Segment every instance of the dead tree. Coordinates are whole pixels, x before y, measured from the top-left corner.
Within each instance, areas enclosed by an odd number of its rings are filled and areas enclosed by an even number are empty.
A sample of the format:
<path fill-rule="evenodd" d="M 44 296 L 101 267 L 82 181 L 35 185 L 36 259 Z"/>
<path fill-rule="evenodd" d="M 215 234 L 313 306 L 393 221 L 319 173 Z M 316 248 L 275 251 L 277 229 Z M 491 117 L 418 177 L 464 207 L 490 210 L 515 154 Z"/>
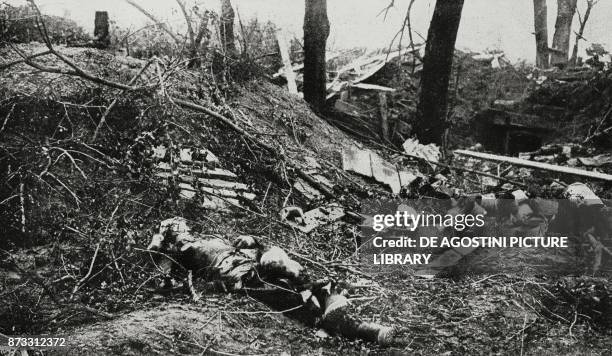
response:
<path fill-rule="evenodd" d="M 533 0 L 534 6 L 534 26 L 536 45 L 536 66 L 539 68 L 548 68 L 550 63 L 549 58 L 548 40 L 547 9 L 546 0 Z"/>
<path fill-rule="evenodd" d="M 551 53 L 551 64 L 556 66 L 563 67 L 568 63 L 571 29 L 573 19 L 576 8 L 577 0 L 557 0 L 558 4 L 557 15 L 555 26 L 555 32 L 553 38 L 553 50 Z"/>
<path fill-rule="evenodd" d="M 593 0 L 587 0 L 587 7 L 583 18 L 578 10 L 577 11 L 579 23 L 580 25 L 579 30 L 576 34 L 576 37 L 571 57 L 570 64 L 574 66 L 578 63 L 578 49 L 579 41 L 584 39 L 583 36 L 586 24 L 590 16 L 593 6 L 598 2 Z"/>
<path fill-rule="evenodd" d="M 235 44 L 234 27 L 235 13 L 232 7 L 230 0 L 222 0 L 220 31 L 223 46 L 227 54 L 231 56 L 235 54 L 236 50 Z"/>
<path fill-rule="evenodd" d="M 442 144 L 443 137 L 446 126 L 446 122 L 448 99 L 448 89 L 453 59 L 455 44 L 464 1 L 460 0 L 437 0 L 428 32 L 427 42 L 425 52 L 421 82 L 421 89 L 419 101 L 417 108 L 417 118 L 416 133 L 423 144 L 431 143 Z"/>
<path fill-rule="evenodd" d="M 110 44 L 109 25 L 109 21 L 108 12 L 104 11 L 96 11 L 95 15 L 94 34 L 95 40 L 94 42 L 97 48 L 107 48 Z"/>
<path fill-rule="evenodd" d="M 188 66 L 194 67 L 199 65 L 207 42 L 209 38 L 208 24 L 209 20 L 209 14 L 207 11 L 200 15 L 194 8 L 190 13 L 182 0 L 176 0 L 184 16 L 187 26 L 187 35 L 189 42 L 187 50 L 190 61 Z M 162 30 L 168 34 L 175 42 L 178 47 L 183 47 L 185 36 L 175 33 L 166 23 L 161 21 L 148 11 L 133 0 L 124 0 L 129 4 L 134 7 L 146 16 Z M 196 21 L 196 18 L 200 18 L 199 25 Z M 126 38 L 130 36 L 129 34 Z"/>
<path fill-rule="evenodd" d="M 312 106 L 315 111 L 320 111 L 324 108 L 326 97 L 326 83 L 327 79 L 326 66 L 326 44 L 330 29 L 329 21 L 327 15 L 327 0 L 306 0 L 305 5 L 305 13 L 303 29 L 304 31 L 304 74 L 303 87 L 304 99 Z"/>
<path fill-rule="evenodd" d="M 202 54 L 201 55 L 202 42 L 208 30 L 208 21 L 209 19 L 207 11 L 202 16 L 195 11 L 194 10 L 191 14 L 186 7 L 182 0 L 176 0 L 186 21 L 189 40 L 189 67 L 191 68 L 200 66 Z M 196 27 L 196 22 L 193 17 L 200 17 L 200 23 L 198 27 Z"/>
<path fill-rule="evenodd" d="M 290 57 L 290 52 L 289 50 L 290 42 L 283 29 L 277 29 L 276 34 L 277 41 L 279 48 L 279 50 L 284 67 L 285 71 L 285 75 L 287 82 L 288 91 L 293 94 L 297 94 L 298 93 L 295 75 Z"/>

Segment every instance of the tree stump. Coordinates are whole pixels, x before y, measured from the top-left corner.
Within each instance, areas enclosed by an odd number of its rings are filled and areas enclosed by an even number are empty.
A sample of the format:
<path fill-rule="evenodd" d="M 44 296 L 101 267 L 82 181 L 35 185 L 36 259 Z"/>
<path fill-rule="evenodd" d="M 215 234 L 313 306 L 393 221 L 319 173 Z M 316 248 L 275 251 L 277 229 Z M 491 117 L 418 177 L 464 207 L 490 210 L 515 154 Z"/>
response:
<path fill-rule="evenodd" d="M 96 11 L 95 15 L 94 34 L 94 43 L 96 47 L 101 48 L 108 48 L 110 44 L 109 19 L 108 12 L 104 11 Z"/>

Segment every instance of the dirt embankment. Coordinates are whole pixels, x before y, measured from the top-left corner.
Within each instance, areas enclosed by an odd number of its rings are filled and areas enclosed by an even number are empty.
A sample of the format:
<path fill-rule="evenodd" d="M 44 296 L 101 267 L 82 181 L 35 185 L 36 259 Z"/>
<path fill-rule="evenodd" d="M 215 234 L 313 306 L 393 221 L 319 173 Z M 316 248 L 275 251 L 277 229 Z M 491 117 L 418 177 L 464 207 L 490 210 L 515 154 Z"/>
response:
<path fill-rule="evenodd" d="M 424 280 L 402 271 L 373 278 L 354 270 L 358 228 L 353 221 L 340 221 L 305 235 L 278 221 L 280 208 L 295 205 L 307 210 L 321 205 L 327 198 L 309 198 L 295 189 L 298 168 L 327 179 L 335 199 L 348 209 L 359 209 L 360 199 L 392 196 L 382 184 L 342 171 L 341 150 L 361 144 L 313 114 L 302 100 L 265 81 L 256 80 L 222 89 L 211 76 L 192 72 L 164 63 L 166 92 L 221 112 L 258 139 L 275 148 L 279 154 L 275 157 L 207 115 L 178 108 L 162 91 L 122 93 L 79 79 L 41 72 L 20 64 L 1 74 L 0 118 L 10 117 L 0 135 L 4 158 L 0 164 L 0 174 L 6 183 L 0 200 L 22 194 L 25 199 L 9 198 L 9 212 L 2 215 L 5 248 L 11 252 L 12 263 L 2 261 L 0 278 L 6 303 L 0 306 L 1 333 L 59 332 L 70 336 L 77 354 L 215 354 L 338 354 L 385 353 L 436 354 L 542 353 L 553 349 L 555 354 L 606 354 L 611 346 L 605 331 L 596 330 L 589 320 L 538 304 L 536 289 L 547 280 L 503 275 Z M 231 295 L 208 293 L 196 304 L 182 290 L 163 296 L 151 292 L 162 276 L 143 251 L 160 220 L 175 216 L 186 217 L 196 232 L 233 236 L 246 233 L 261 236 L 265 243 L 281 245 L 317 277 L 326 276 L 363 286 L 352 295 L 352 304 L 364 320 L 401 327 L 412 342 L 398 349 L 383 349 L 362 342 L 314 335 L 317 330 L 297 323 L 242 294 Z M 201 207 L 201 200 L 181 200 L 177 187 L 156 180 L 152 151 L 161 144 L 179 156 L 181 147 L 205 148 L 219 157 L 219 167 L 231 171 L 257 195 L 251 203 L 227 213 Z M 126 82 L 136 74 L 143 63 L 92 50 L 65 49 L 70 57 L 86 69 L 104 77 Z M 57 300 L 77 302 L 113 315 L 111 320 L 80 310 L 62 308 L 49 297 L 49 291 Z M 98 140 L 92 140 L 93 133 L 108 103 L 119 97 L 117 106 L 107 117 Z M 47 291 L 14 266 L 36 272 L 47 284 Z M 155 80 L 159 74 L 154 68 L 144 73 L 139 85 Z M 46 65 L 62 65 L 52 59 Z"/>

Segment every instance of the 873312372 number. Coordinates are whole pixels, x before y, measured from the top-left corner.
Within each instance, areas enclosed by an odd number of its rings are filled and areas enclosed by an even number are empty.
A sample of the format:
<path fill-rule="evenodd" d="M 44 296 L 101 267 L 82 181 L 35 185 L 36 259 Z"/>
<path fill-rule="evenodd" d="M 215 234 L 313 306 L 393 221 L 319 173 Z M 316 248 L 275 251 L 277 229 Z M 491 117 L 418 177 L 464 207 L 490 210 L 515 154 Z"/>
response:
<path fill-rule="evenodd" d="M 8 336 L 0 337 L 0 349 L 25 348 L 45 349 L 52 348 L 63 348 L 68 346 L 68 344 L 65 337 L 38 335 L 40 336 Z"/>

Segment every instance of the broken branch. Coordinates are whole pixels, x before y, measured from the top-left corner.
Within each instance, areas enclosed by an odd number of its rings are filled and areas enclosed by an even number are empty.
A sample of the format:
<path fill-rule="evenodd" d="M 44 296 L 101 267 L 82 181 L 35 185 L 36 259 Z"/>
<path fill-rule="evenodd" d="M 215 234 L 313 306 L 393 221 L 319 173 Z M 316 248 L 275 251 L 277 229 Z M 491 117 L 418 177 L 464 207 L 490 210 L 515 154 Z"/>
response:
<path fill-rule="evenodd" d="M 115 99 L 111 103 L 107 108 L 103 114 L 95 130 L 92 138 L 92 142 L 95 142 L 100 129 L 105 122 L 106 118 L 115 105 L 117 104 L 119 96 L 123 95 L 126 91 L 124 88 Z M 132 86 L 137 80 L 141 76 L 151 63 L 149 60 L 134 77 L 128 82 L 128 86 Z"/>
<path fill-rule="evenodd" d="M 153 15 L 134 1 L 132 0 L 126 0 L 126 2 L 134 7 L 146 16 L 155 23 L 170 36 L 175 42 L 180 43 L 181 41 L 175 33 L 171 31 L 167 25 L 163 22 L 159 20 Z"/>
<path fill-rule="evenodd" d="M 24 58 L 0 64 L 0 71 L 21 63 L 25 63 L 26 61 L 31 60 L 35 58 L 47 55 L 52 54 L 52 52 L 48 50 L 42 52 L 31 55 L 24 59 Z"/>

